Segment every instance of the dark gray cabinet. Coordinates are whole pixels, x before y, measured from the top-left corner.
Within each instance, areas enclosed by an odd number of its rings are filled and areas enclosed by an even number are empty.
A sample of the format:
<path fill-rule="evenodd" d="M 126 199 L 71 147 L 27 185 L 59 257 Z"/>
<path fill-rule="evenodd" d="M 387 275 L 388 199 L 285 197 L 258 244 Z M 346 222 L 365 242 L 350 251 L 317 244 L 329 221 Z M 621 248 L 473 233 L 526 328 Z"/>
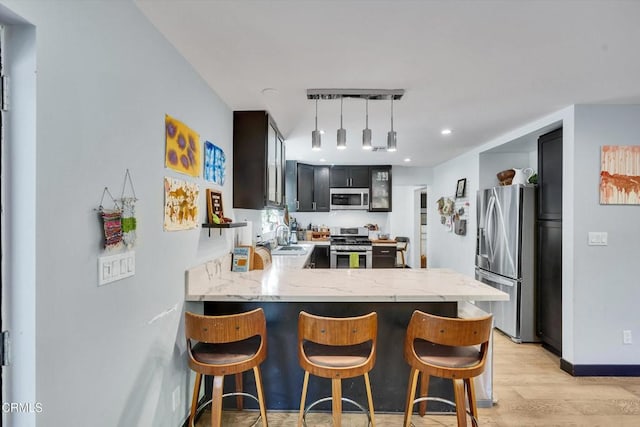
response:
<path fill-rule="evenodd" d="M 233 126 L 233 208 L 262 209 L 266 207 L 274 207 L 279 208 L 284 206 L 284 139 L 279 131 L 275 122 L 267 111 L 234 111 Z"/>
<path fill-rule="evenodd" d="M 332 166 L 330 174 L 330 188 L 369 188 L 369 166 Z"/>
<path fill-rule="evenodd" d="M 315 246 L 311 255 L 310 264 L 311 262 L 311 268 L 330 268 L 330 250 L 329 246 L 320 246 Z"/>
<path fill-rule="evenodd" d="M 301 163 L 297 163 L 295 177 L 295 199 L 291 196 L 287 194 L 287 203 L 291 212 L 328 212 L 330 207 L 329 182 L 329 178 L 330 174 L 328 166 L 317 166 Z M 293 164 L 287 162 L 287 178 L 290 180 L 294 179 L 294 175 L 291 171 Z M 293 191 L 294 186 L 290 183 L 286 186 Z"/>
<path fill-rule="evenodd" d="M 562 175 L 563 171 L 562 164 L 562 128 L 539 137 L 538 143 L 538 211 L 538 220 L 562 220 Z"/>
<path fill-rule="evenodd" d="M 375 246 L 375 244 L 372 248 L 372 268 L 394 268 L 396 261 L 396 246 Z"/>
<path fill-rule="evenodd" d="M 537 194 L 538 202 L 536 276 L 536 331 L 544 346 L 557 354 L 561 355 L 562 351 L 562 198 L 563 187 L 562 180 L 563 163 L 562 128 L 541 136 L 538 140 L 538 183 Z"/>
<path fill-rule="evenodd" d="M 370 201 L 369 212 L 392 212 L 392 166 L 373 166 L 369 168 L 370 172 Z"/>

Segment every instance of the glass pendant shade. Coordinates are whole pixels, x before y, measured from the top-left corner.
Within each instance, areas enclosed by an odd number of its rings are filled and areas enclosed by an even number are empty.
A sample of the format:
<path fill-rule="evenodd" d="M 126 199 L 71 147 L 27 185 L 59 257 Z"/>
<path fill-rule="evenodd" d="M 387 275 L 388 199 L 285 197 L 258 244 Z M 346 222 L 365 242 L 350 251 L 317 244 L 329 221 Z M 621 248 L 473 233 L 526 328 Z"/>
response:
<path fill-rule="evenodd" d="M 321 136 L 320 131 L 316 130 L 312 131 L 312 150 L 317 151 L 321 150 Z"/>
<path fill-rule="evenodd" d="M 321 150 L 321 134 L 319 130 L 318 131 L 317 120 L 317 111 L 318 101 L 316 98 L 316 104 L 315 125 L 315 129 L 312 133 L 312 149 L 313 151 L 317 151 Z"/>
<path fill-rule="evenodd" d="M 395 131 L 389 131 L 387 137 L 387 151 L 391 152 L 395 152 L 397 149 L 397 135 Z"/>
<path fill-rule="evenodd" d="M 368 128 L 368 97 L 366 100 L 366 116 L 365 129 L 363 130 L 362 139 L 362 148 L 365 150 L 370 150 L 373 148 L 372 145 L 372 134 L 371 129 Z"/>
<path fill-rule="evenodd" d="M 346 129 L 345 129 L 341 127 L 341 128 L 337 130 L 337 148 L 340 149 L 346 149 Z"/>
<path fill-rule="evenodd" d="M 340 127 L 337 131 L 337 147 L 339 150 L 346 149 L 346 131 L 343 127 L 343 118 L 342 114 L 343 108 L 343 98 L 341 97 L 341 102 L 340 123 Z"/>
<path fill-rule="evenodd" d="M 395 152 L 397 149 L 397 135 L 395 131 L 393 129 L 393 96 L 391 99 L 391 129 L 388 133 L 387 138 L 387 151 L 391 152 Z"/>
<path fill-rule="evenodd" d="M 372 148 L 372 134 L 371 129 L 367 128 L 366 127 L 363 131 L 363 135 L 362 140 L 363 140 L 362 144 L 362 148 L 365 150 L 371 150 Z"/>

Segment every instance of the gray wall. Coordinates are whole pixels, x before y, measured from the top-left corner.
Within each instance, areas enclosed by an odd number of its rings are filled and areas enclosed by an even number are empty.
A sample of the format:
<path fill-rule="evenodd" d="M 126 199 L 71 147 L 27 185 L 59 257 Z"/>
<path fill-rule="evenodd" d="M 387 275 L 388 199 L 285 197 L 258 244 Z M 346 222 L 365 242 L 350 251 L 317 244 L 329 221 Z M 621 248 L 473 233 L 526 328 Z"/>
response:
<path fill-rule="evenodd" d="M 578 105 L 575 109 L 575 141 L 574 238 L 573 242 L 575 263 L 574 276 L 574 347 L 576 364 L 638 364 L 640 360 L 640 314 L 636 304 L 640 299 L 640 289 L 638 277 L 638 261 L 640 253 L 640 205 L 599 205 L 600 149 L 601 145 L 640 145 L 640 106 L 598 105 Z M 608 231 L 608 246 L 587 246 L 588 231 Z M 636 339 L 633 345 L 622 345 L 622 333 L 624 329 L 631 330 Z"/>
<path fill-rule="evenodd" d="M 130 2 L 28 1 L 5 1 L 5 5 L 34 25 L 37 66 L 36 120 L 17 122 L 7 143 L 25 165 L 36 160 L 37 172 L 32 168 L 8 177 L 13 197 L 22 190 L 33 197 L 34 218 L 20 222 L 14 207 L 9 206 L 12 232 L 19 236 L 9 242 L 9 263 L 16 268 L 8 287 L 21 286 L 13 280 L 35 273 L 36 330 L 35 367 L 36 373 L 35 398 L 43 404 L 43 412 L 35 417 L 39 426 L 69 425 L 72 420 L 86 420 L 96 426 L 178 426 L 186 415 L 190 392 L 190 375 L 185 361 L 182 323 L 185 269 L 228 251 L 232 240 L 232 231 L 210 236 L 200 229 L 178 232 L 163 232 L 163 176 L 174 176 L 199 183 L 202 194 L 207 186 L 201 178 L 189 178 L 164 168 L 164 113 L 178 118 L 226 151 L 228 165 L 232 165 L 232 112 Z M 101 287 L 97 287 L 97 259 L 101 254 L 101 226 L 95 211 L 105 185 L 119 195 L 127 167 L 131 172 L 137 195 L 138 243 L 136 249 L 136 276 Z M 35 160 L 29 150 L 16 150 L 26 139 L 16 137 L 35 131 Z M 36 242 L 31 258 L 16 260 L 12 250 L 23 244 L 26 255 Z M 231 173 L 223 189 L 225 206 L 232 207 Z M 32 416 L 14 416 L 10 426 L 34 425 Z M 180 408 L 172 412 L 172 391 L 180 387 Z M 199 204 L 201 223 L 205 220 L 206 210 L 203 196 Z M 18 91 L 11 95 L 16 99 L 26 94 Z M 152 321 L 158 315 L 166 311 L 166 315 Z"/>

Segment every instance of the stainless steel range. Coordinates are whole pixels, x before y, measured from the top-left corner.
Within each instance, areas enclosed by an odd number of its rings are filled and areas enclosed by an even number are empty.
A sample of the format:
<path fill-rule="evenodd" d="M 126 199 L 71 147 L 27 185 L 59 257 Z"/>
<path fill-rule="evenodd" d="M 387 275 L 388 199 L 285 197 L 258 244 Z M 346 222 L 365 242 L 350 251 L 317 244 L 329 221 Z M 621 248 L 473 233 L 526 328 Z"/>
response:
<path fill-rule="evenodd" d="M 368 229 L 365 227 L 355 227 L 351 228 L 332 228 L 330 238 L 330 268 L 372 268 L 372 244 L 368 236 Z"/>

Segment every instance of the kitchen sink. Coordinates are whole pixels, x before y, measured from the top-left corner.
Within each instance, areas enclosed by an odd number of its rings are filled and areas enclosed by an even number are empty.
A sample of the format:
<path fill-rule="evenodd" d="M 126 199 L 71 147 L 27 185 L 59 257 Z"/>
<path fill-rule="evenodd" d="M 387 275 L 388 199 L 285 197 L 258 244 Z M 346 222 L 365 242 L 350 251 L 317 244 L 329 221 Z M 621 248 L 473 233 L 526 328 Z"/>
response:
<path fill-rule="evenodd" d="M 272 255 L 303 255 L 307 253 L 307 249 L 305 247 L 297 245 L 289 245 L 287 246 L 281 246 L 271 251 Z"/>

